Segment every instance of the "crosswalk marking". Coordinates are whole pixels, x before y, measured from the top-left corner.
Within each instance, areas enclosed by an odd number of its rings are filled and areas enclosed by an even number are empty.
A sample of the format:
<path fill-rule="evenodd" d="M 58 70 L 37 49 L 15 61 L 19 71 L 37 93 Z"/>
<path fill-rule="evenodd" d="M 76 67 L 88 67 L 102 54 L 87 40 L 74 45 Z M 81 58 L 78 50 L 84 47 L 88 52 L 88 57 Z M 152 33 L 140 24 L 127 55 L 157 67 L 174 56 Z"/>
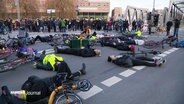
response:
<path fill-rule="evenodd" d="M 99 87 L 95 85 L 93 85 L 93 86 L 89 91 L 85 92 L 81 92 L 77 93 L 79 96 L 85 100 L 101 92 L 102 91 L 104 90 Z"/>
<path fill-rule="evenodd" d="M 166 51 L 162 53 L 169 55 L 168 54 L 172 53 L 173 52 Z"/>
<path fill-rule="evenodd" d="M 177 51 L 174 49 L 171 49 L 167 51 L 172 52 Z"/>
<path fill-rule="evenodd" d="M 136 71 L 128 69 L 129 70 L 124 71 L 118 74 L 125 77 L 128 77 L 134 74 L 135 72 L 136 74 Z"/>
<path fill-rule="evenodd" d="M 168 55 L 166 54 L 159 54 L 158 56 L 160 57 L 164 57 Z"/>
<path fill-rule="evenodd" d="M 135 66 L 131 68 L 138 70 L 141 70 L 147 66 Z"/>
<path fill-rule="evenodd" d="M 108 87 L 110 87 L 115 84 L 122 80 L 121 78 L 114 76 L 110 78 L 109 78 L 106 80 L 105 80 L 102 82 L 101 83 Z"/>

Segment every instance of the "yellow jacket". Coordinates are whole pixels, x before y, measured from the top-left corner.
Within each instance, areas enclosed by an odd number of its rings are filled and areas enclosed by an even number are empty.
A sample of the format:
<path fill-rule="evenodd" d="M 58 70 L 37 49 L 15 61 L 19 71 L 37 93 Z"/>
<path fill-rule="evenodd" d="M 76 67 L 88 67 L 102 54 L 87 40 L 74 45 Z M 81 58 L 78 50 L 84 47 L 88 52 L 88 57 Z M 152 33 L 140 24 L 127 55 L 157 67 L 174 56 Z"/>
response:
<path fill-rule="evenodd" d="M 50 63 L 51 67 L 52 65 L 53 71 L 55 71 L 55 66 L 54 66 L 56 63 L 56 59 L 59 61 L 63 61 L 63 58 L 61 57 L 59 57 L 54 54 L 49 54 L 45 56 L 43 60 L 43 64 L 46 65 L 49 63 Z"/>
<path fill-rule="evenodd" d="M 142 35 L 142 32 L 139 30 L 135 32 L 135 33 L 138 37 Z"/>

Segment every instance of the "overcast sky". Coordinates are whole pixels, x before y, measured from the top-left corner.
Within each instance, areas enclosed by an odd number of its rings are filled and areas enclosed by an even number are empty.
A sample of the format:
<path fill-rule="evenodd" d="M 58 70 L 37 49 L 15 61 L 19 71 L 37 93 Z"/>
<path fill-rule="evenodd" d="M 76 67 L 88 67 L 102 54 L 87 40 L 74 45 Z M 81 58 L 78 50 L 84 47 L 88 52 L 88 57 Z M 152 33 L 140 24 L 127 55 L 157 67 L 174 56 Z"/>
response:
<path fill-rule="evenodd" d="M 115 7 L 122 7 L 123 11 L 126 9 L 127 5 L 134 6 L 134 7 L 149 8 L 147 9 L 152 10 L 153 6 L 153 0 L 110 0 L 111 4 L 111 10 Z M 155 8 L 158 9 L 164 9 L 164 7 L 169 7 L 169 4 L 170 0 L 155 0 Z"/>

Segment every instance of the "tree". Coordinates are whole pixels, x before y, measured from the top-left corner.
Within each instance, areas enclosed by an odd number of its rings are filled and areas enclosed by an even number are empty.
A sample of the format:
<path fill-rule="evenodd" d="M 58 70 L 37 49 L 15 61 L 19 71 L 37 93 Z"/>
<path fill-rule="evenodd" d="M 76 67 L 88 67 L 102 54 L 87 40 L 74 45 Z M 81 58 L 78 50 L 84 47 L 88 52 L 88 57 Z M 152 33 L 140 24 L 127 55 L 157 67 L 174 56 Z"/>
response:
<path fill-rule="evenodd" d="M 38 3 L 38 0 L 21 0 L 19 1 L 20 3 L 20 10 L 22 14 L 23 12 L 25 18 L 26 17 L 33 17 L 37 16 L 37 17 L 39 16 L 35 14 L 38 14 L 39 10 L 38 12 L 39 8 Z"/>
<path fill-rule="evenodd" d="M 57 17 L 66 18 L 75 18 L 75 12 L 76 14 L 75 7 L 73 1 L 74 0 L 47 0 L 47 4 L 46 2 L 47 6 L 47 8 L 50 9 L 55 9 L 56 11 L 56 15 Z"/>
<path fill-rule="evenodd" d="M 0 0 L 0 16 L 1 14 L 0 18 L 5 18 L 6 14 L 6 10 L 5 1 L 7 0 Z"/>

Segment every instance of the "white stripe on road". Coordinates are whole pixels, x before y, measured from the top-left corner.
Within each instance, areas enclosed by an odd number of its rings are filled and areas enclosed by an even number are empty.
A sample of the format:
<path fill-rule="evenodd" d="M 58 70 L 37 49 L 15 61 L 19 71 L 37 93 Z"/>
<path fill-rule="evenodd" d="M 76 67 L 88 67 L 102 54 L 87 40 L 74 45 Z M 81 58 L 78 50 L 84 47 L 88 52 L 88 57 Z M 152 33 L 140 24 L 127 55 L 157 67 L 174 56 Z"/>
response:
<path fill-rule="evenodd" d="M 173 52 L 166 51 L 162 53 L 169 55 L 168 54 L 172 53 Z"/>
<path fill-rule="evenodd" d="M 118 74 L 125 77 L 128 77 L 134 74 L 135 72 L 136 74 L 136 71 L 128 69 L 129 70 L 124 71 Z"/>
<path fill-rule="evenodd" d="M 167 51 L 172 52 L 177 51 L 174 49 L 171 49 Z"/>
<path fill-rule="evenodd" d="M 147 66 L 134 66 L 133 69 L 140 70 L 141 70 Z"/>
<path fill-rule="evenodd" d="M 93 85 L 93 86 L 89 91 L 85 92 L 81 92 L 77 93 L 79 96 L 85 100 L 101 92 L 102 91 L 104 90 L 99 87 L 95 85 Z"/>
<path fill-rule="evenodd" d="M 108 87 L 110 87 L 115 84 L 122 80 L 121 78 L 114 76 L 110 78 L 109 78 L 106 80 L 102 82 L 101 83 Z"/>
<path fill-rule="evenodd" d="M 180 48 L 173 48 L 173 50 L 178 50 Z"/>
<path fill-rule="evenodd" d="M 164 57 L 168 55 L 166 54 L 159 54 L 158 56 L 160 57 Z"/>

